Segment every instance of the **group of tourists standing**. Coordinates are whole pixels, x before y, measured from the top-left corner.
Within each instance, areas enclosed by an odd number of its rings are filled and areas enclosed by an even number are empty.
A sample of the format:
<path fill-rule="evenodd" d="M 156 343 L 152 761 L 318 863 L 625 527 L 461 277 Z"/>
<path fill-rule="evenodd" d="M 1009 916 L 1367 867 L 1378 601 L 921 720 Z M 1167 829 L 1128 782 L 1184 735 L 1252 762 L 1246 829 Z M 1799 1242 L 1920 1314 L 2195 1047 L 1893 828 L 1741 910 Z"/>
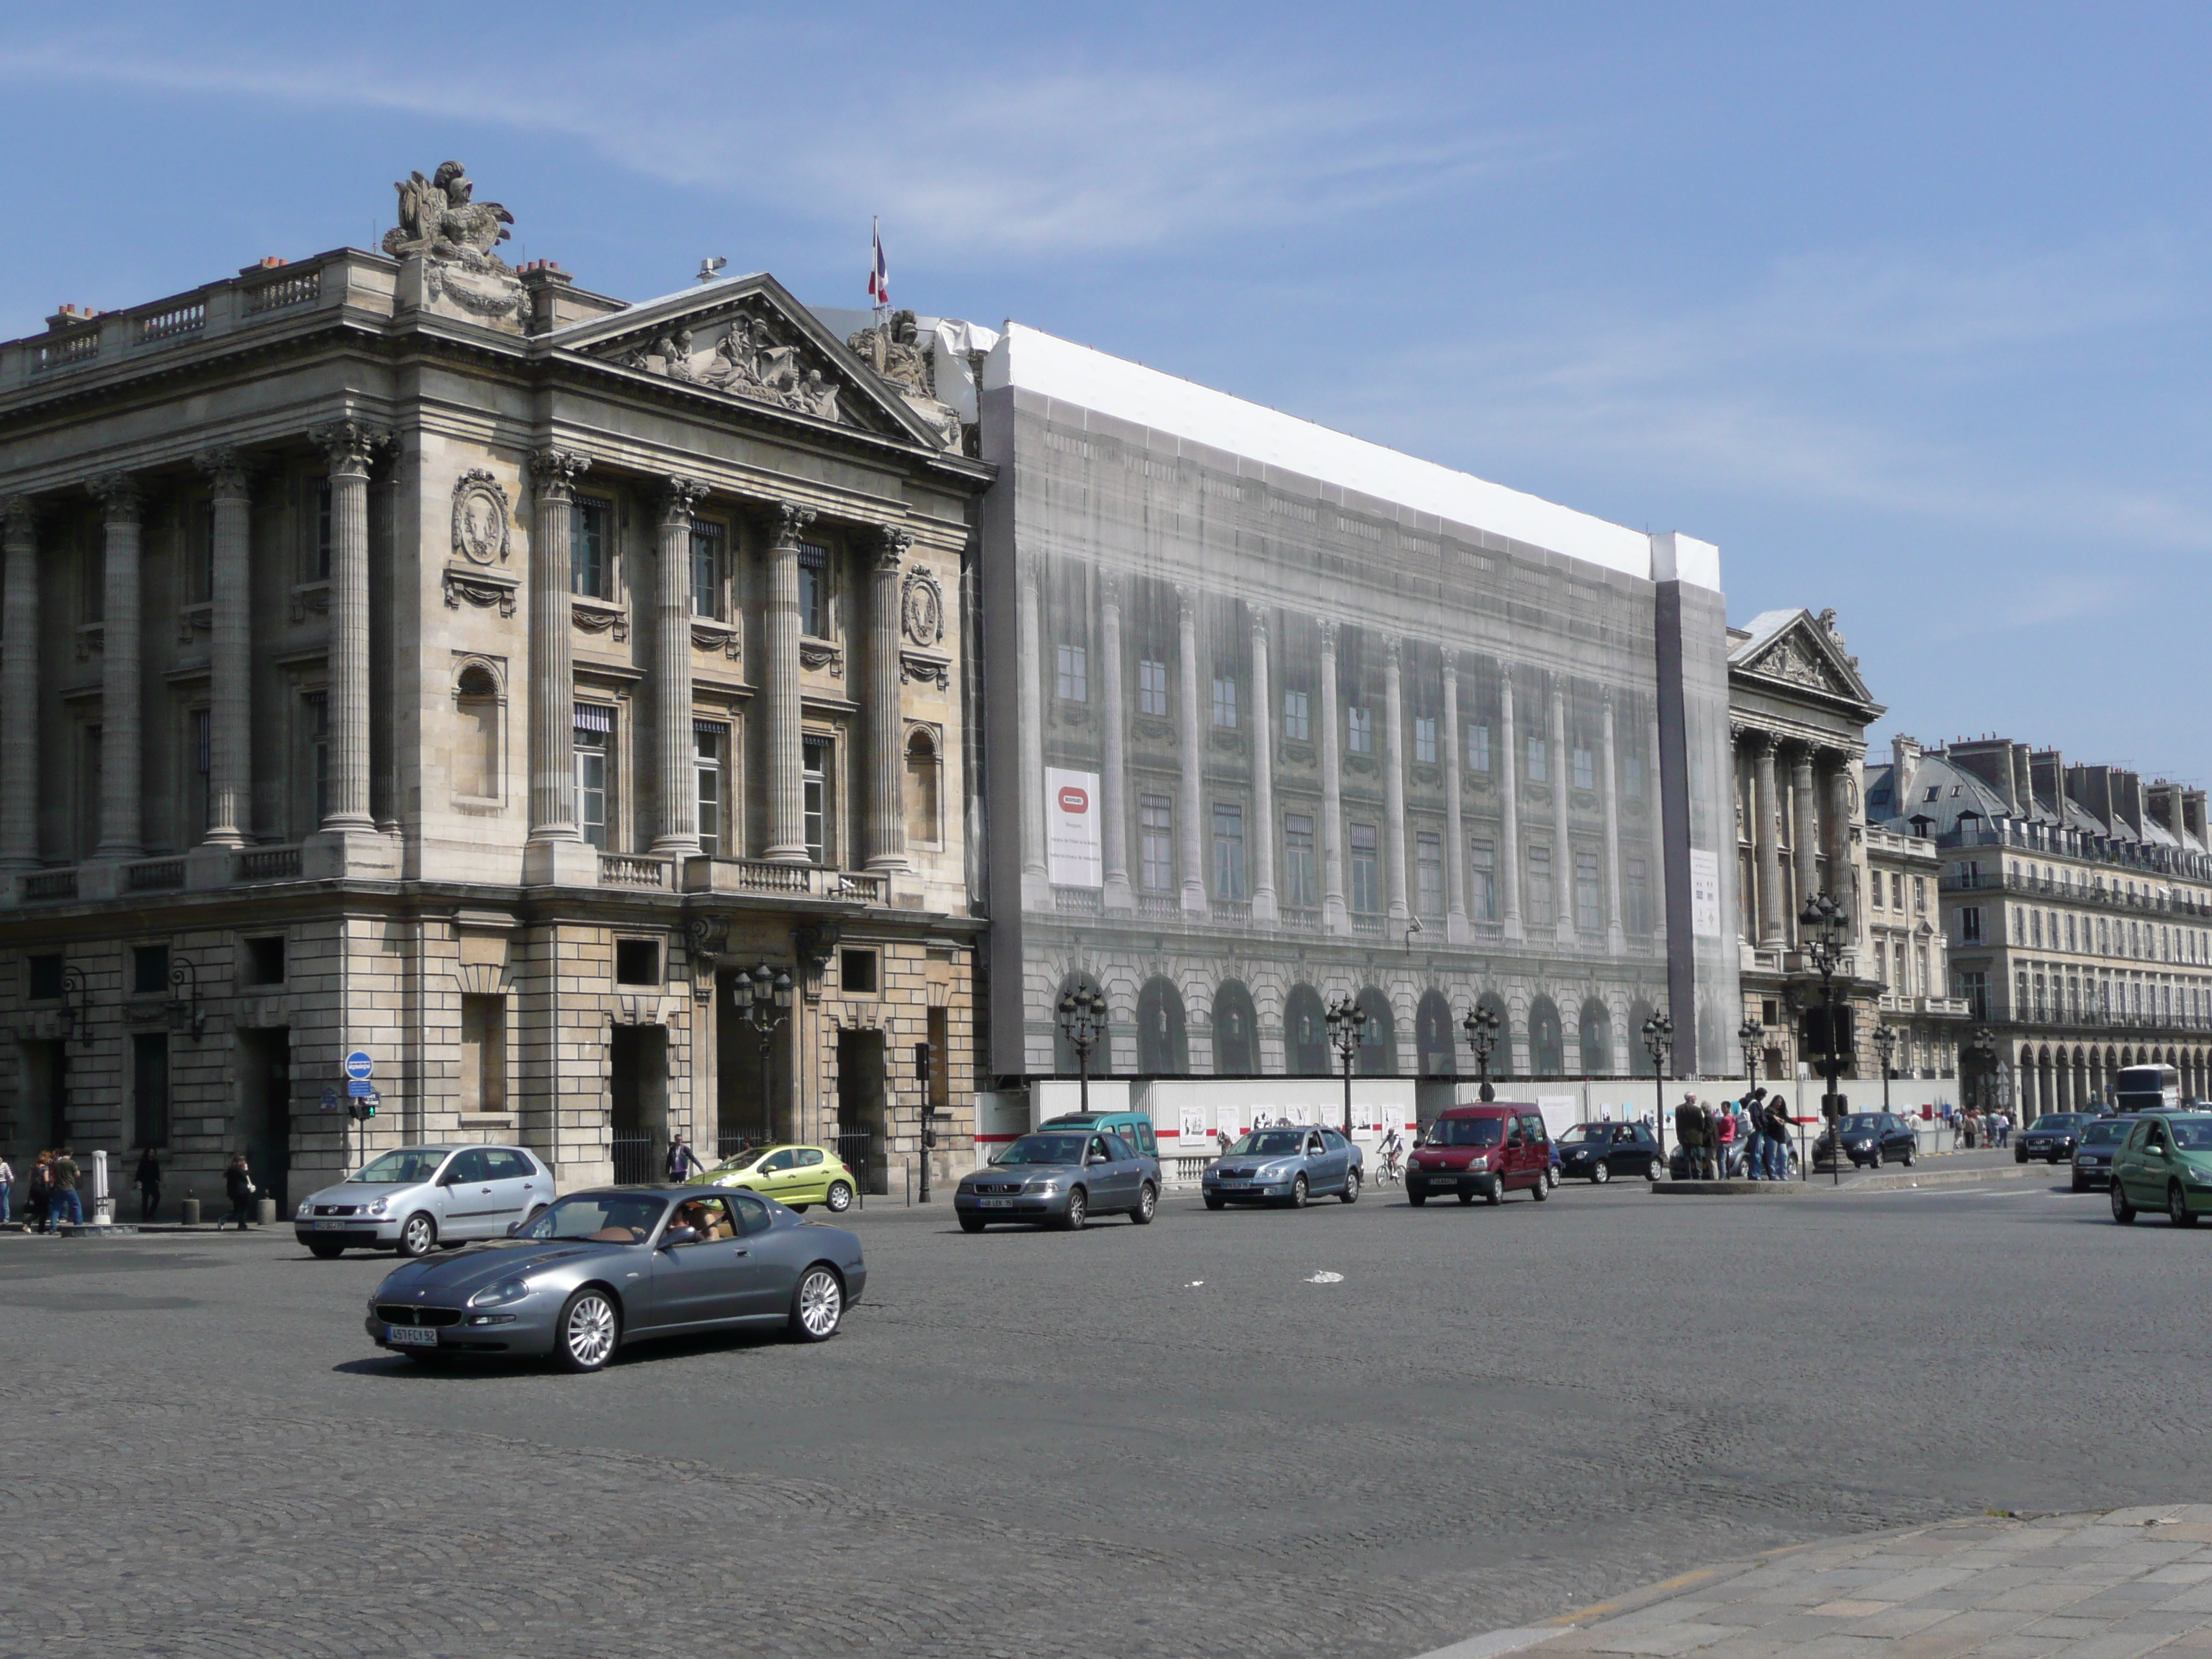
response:
<path fill-rule="evenodd" d="M 82 1224 L 83 1218 L 81 1196 L 77 1189 L 82 1170 L 66 1146 L 38 1152 L 33 1158 L 27 1178 L 23 1205 L 23 1219 L 33 1231 L 43 1233 L 56 1231 L 64 1224 Z M 0 1224 L 13 1220 L 16 1173 L 4 1158 L 0 1158 Z"/>
<path fill-rule="evenodd" d="M 1762 1085 L 1756 1085 L 1740 1100 L 1722 1102 L 1718 1107 L 1686 1095 L 1675 1113 L 1676 1137 L 1684 1154 L 1685 1176 L 1692 1179 L 1785 1180 L 1794 1155 L 1790 1143 L 1791 1126 L 1779 1096 L 1770 1096 Z"/>

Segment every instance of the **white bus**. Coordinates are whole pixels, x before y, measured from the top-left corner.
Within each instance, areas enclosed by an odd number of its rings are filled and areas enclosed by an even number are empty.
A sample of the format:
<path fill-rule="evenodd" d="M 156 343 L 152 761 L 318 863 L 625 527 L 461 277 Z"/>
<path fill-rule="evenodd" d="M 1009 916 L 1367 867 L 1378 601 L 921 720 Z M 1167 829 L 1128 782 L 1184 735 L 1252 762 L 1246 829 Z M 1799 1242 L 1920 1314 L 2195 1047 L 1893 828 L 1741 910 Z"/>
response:
<path fill-rule="evenodd" d="M 2118 1072 L 2115 1085 L 2117 1109 L 2122 1113 L 2178 1108 L 2181 1103 L 2179 1071 L 2172 1065 L 2145 1064 L 2122 1067 Z"/>

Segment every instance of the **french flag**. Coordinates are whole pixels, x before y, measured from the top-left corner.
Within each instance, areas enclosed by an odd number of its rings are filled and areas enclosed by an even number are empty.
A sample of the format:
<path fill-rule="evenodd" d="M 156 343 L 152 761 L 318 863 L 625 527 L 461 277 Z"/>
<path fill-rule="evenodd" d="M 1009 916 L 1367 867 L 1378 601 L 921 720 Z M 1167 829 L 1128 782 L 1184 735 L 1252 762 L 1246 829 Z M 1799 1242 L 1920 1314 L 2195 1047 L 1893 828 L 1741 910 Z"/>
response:
<path fill-rule="evenodd" d="M 880 239 L 879 220 L 872 218 L 872 262 L 867 285 L 868 295 L 878 307 L 889 307 L 890 301 L 887 265 Z"/>

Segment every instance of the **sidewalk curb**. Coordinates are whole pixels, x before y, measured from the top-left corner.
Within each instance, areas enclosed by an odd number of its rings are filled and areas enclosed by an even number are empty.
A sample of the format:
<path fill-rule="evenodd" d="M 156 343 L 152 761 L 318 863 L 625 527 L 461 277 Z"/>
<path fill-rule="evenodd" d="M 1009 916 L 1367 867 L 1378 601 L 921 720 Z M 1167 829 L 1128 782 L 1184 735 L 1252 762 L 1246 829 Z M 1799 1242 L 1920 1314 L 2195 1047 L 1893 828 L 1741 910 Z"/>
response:
<path fill-rule="evenodd" d="M 1840 1184 L 1816 1174 L 1810 1182 L 1793 1180 L 1781 1182 L 1712 1181 L 1664 1181 L 1652 1184 L 1654 1195 L 1705 1196 L 1809 1197 L 1817 1194 L 1861 1192 L 1888 1192 L 2053 1178 L 2050 1166 L 2033 1163 L 1965 1169 L 1900 1171 L 1897 1173 L 1854 1176 Z"/>

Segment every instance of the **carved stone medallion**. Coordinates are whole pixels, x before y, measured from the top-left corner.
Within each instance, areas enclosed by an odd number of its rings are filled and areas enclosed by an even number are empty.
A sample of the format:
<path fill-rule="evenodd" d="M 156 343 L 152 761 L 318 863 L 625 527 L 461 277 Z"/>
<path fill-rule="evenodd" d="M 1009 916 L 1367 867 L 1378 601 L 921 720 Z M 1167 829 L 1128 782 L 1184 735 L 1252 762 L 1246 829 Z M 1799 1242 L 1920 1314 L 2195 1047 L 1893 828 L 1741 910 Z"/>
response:
<path fill-rule="evenodd" d="M 453 552 L 479 566 L 506 562 L 510 552 L 511 508 L 505 492 L 490 472 L 475 468 L 462 474 L 455 484 L 452 505 Z"/>
<path fill-rule="evenodd" d="M 903 581 L 902 611 L 903 628 L 908 639 L 919 647 L 930 647 L 940 643 L 944 634 L 944 599 L 938 582 L 926 568 L 917 566 L 908 571 Z"/>

